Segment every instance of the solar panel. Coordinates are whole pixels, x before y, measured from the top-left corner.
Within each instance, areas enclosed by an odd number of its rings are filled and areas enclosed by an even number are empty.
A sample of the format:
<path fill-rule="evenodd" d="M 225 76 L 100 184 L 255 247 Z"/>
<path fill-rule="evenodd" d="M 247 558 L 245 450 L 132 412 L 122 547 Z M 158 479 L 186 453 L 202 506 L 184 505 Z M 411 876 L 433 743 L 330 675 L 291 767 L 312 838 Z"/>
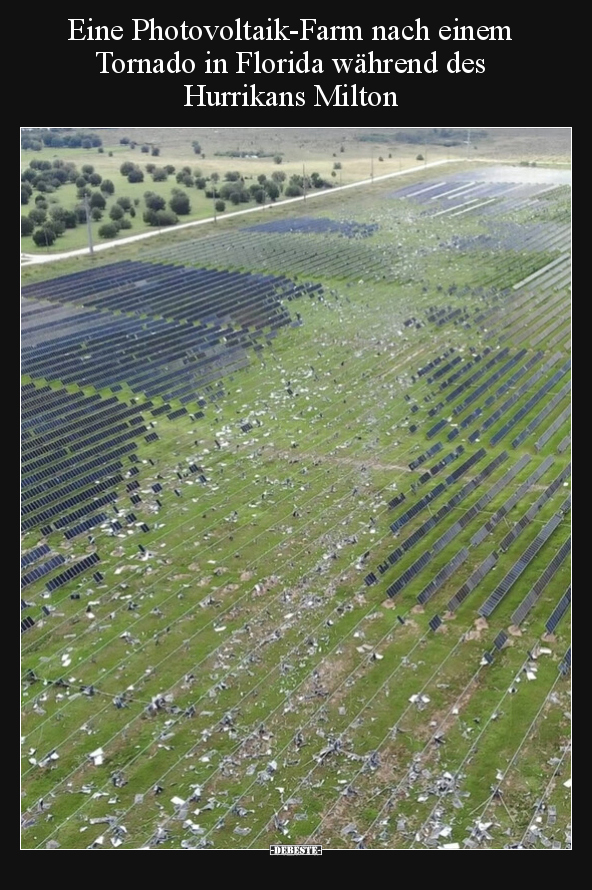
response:
<path fill-rule="evenodd" d="M 435 615 L 429 622 L 429 626 L 432 631 L 435 631 L 442 623 L 442 621 L 439 615 Z"/>
<path fill-rule="evenodd" d="M 506 642 L 508 640 L 508 636 L 506 632 L 502 630 L 496 637 L 493 644 L 497 650 L 501 650 L 503 646 Z"/>

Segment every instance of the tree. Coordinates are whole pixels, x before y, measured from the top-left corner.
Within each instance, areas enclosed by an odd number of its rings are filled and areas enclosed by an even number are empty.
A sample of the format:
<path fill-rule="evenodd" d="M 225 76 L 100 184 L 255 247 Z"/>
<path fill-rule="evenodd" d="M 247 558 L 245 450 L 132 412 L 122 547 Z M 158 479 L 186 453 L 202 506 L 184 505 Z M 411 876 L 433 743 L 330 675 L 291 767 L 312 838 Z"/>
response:
<path fill-rule="evenodd" d="M 104 210 L 106 206 L 106 200 L 104 196 L 99 192 L 93 192 L 90 197 L 90 207 L 97 207 L 102 210 Z"/>
<path fill-rule="evenodd" d="M 31 235 L 35 227 L 35 223 L 29 217 L 25 216 L 21 216 L 21 236 L 27 236 Z"/>
<path fill-rule="evenodd" d="M 274 171 L 271 176 L 272 180 L 278 185 L 281 192 L 283 189 L 283 184 L 286 179 L 286 174 L 282 171 Z"/>
<path fill-rule="evenodd" d="M 239 171 L 227 171 L 224 178 L 228 182 L 235 182 L 241 179 L 241 175 Z"/>
<path fill-rule="evenodd" d="M 274 201 L 279 197 L 280 193 L 279 188 L 275 182 L 268 180 L 265 184 L 265 189 L 270 199 Z"/>
<path fill-rule="evenodd" d="M 282 157 L 280 154 L 276 154 L 273 159 L 273 160 L 275 164 L 280 165 L 282 162 Z"/>
<path fill-rule="evenodd" d="M 132 207 L 132 199 L 125 196 L 121 196 L 116 200 L 116 204 L 118 205 L 126 212 L 130 211 Z"/>
<path fill-rule="evenodd" d="M 124 217 L 117 221 L 117 223 L 120 229 L 131 229 L 132 227 L 132 222 L 128 218 L 124 216 Z"/>
<path fill-rule="evenodd" d="M 151 153 L 152 156 L 157 157 L 160 155 L 160 149 L 157 147 L 153 147 Z"/>
<path fill-rule="evenodd" d="M 144 214 L 143 218 L 146 223 L 152 226 L 167 226 L 174 225 L 178 222 L 178 218 L 174 212 L 165 210 L 156 210 L 148 209 Z"/>
<path fill-rule="evenodd" d="M 194 182 L 195 184 L 196 189 L 201 190 L 205 189 L 207 182 L 205 178 L 201 177 L 197 177 Z"/>
<path fill-rule="evenodd" d="M 424 156 L 422 154 L 418 154 L 416 157 L 417 162 L 418 161 L 422 161 L 424 160 Z"/>
<path fill-rule="evenodd" d="M 130 143 L 130 139 L 127 137 L 122 137 L 120 140 L 120 144 L 124 145 L 128 145 Z"/>
<path fill-rule="evenodd" d="M 199 142 L 195 140 L 192 142 L 192 146 L 195 154 L 201 154 L 201 147 Z"/>
<path fill-rule="evenodd" d="M 216 211 L 221 213 L 225 211 L 226 207 L 226 206 L 225 202 L 221 200 L 217 200 L 215 203 L 215 209 Z"/>
<path fill-rule="evenodd" d="M 120 220 L 124 217 L 125 213 L 122 207 L 118 204 L 114 204 L 110 209 L 109 214 L 110 219 L 114 221 Z"/>
<path fill-rule="evenodd" d="M 136 165 L 132 161 L 128 161 L 123 163 L 120 167 L 120 172 L 122 176 L 129 176 L 130 172 L 134 170 Z"/>
<path fill-rule="evenodd" d="M 134 167 L 129 173 L 127 178 L 129 183 L 141 183 L 144 179 L 144 175 L 142 170 L 138 167 Z"/>
<path fill-rule="evenodd" d="M 72 210 L 65 210 L 63 219 L 66 228 L 76 228 L 77 224 L 77 220 L 75 212 Z"/>
<path fill-rule="evenodd" d="M 146 154 L 150 152 L 150 146 L 146 144 L 145 144 L 141 146 L 141 152 Z"/>
<path fill-rule="evenodd" d="M 89 181 L 90 185 L 95 186 L 95 187 L 100 185 L 102 181 L 102 176 L 97 173 L 93 173 L 89 175 Z"/>
<path fill-rule="evenodd" d="M 93 207 L 90 214 L 93 221 L 99 221 L 101 220 L 103 216 L 103 212 L 101 209 L 97 207 Z"/>
<path fill-rule="evenodd" d="M 119 227 L 113 222 L 109 223 L 105 223 L 98 229 L 98 233 L 101 238 L 113 238 L 117 236 L 119 229 Z"/>
<path fill-rule="evenodd" d="M 39 247 L 51 246 L 54 242 L 56 238 L 55 232 L 50 227 L 44 227 L 34 231 L 33 235 L 33 239 L 36 245 Z"/>
<path fill-rule="evenodd" d="M 94 165 L 84 164 L 81 169 L 82 173 L 86 175 L 90 175 L 90 174 L 94 173 Z"/>
<path fill-rule="evenodd" d="M 100 188 L 103 193 L 107 195 L 111 195 L 114 193 L 115 189 L 114 185 L 112 181 L 108 179 L 104 179 L 100 184 Z"/>
<path fill-rule="evenodd" d="M 191 208 L 189 196 L 185 193 L 181 191 L 177 191 L 171 198 L 169 201 L 169 206 L 172 211 L 178 215 L 186 215 L 191 212 Z"/>
<path fill-rule="evenodd" d="M 25 205 L 29 203 L 31 192 L 29 192 L 21 186 L 21 205 Z"/>
<path fill-rule="evenodd" d="M 45 221 L 47 217 L 47 214 L 45 210 L 40 208 L 35 208 L 30 211 L 28 215 L 29 219 L 36 225 L 42 225 Z"/>
<path fill-rule="evenodd" d="M 167 175 L 173 175 L 175 172 L 175 167 L 172 165 L 165 165 L 165 169 L 167 173 Z"/>
<path fill-rule="evenodd" d="M 145 202 L 147 207 L 151 210 L 156 211 L 164 209 L 166 206 L 166 201 L 164 197 L 155 193 L 151 191 L 147 191 L 144 195 Z"/>
<path fill-rule="evenodd" d="M 166 181 L 168 176 L 166 168 L 161 167 L 156 167 L 152 172 L 152 178 L 154 182 L 159 182 Z"/>
<path fill-rule="evenodd" d="M 82 140 L 81 145 L 82 149 L 90 150 L 93 146 L 92 140 L 90 138 L 86 138 Z"/>

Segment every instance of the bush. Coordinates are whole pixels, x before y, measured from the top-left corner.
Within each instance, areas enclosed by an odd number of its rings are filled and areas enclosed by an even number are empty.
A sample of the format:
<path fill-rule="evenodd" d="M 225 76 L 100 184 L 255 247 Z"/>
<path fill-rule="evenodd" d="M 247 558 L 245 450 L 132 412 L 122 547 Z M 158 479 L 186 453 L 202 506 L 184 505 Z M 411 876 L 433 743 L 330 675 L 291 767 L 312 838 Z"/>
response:
<path fill-rule="evenodd" d="M 424 156 L 422 154 L 418 154 L 416 157 L 417 162 L 418 161 L 422 161 L 424 160 Z"/>
<path fill-rule="evenodd" d="M 109 223 L 106 223 L 101 226 L 98 231 L 99 236 L 106 239 L 109 238 L 113 238 L 117 236 L 119 229 L 119 227 L 113 222 Z"/>
<path fill-rule="evenodd" d="M 122 176 L 128 176 L 134 169 L 136 165 L 132 161 L 128 161 L 123 163 L 120 167 L 120 172 Z"/>
<path fill-rule="evenodd" d="M 215 210 L 220 213 L 224 212 L 226 208 L 226 206 L 225 202 L 221 200 L 217 200 L 215 204 Z"/>
<path fill-rule="evenodd" d="M 142 153 L 146 153 L 146 154 L 150 152 L 150 146 L 145 144 L 146 145 L 142 145 L 141 150 Z"/>
<path fill-rule="evenodd" d="M 124 216 L 124 217 L 117 221 L 117 223 L 119 227 L 119 229 L 131 229 L 132 227 L 132 222 L 128 218 Z"/>
<path fill-rule="evenodd" d="M 33 239 L 36 245 L 39 247 L 51 246 L 54 242 L 56 238 L 55 232 L 50 227 L 44 227 L 34 231 L 33 235 Z"/>
<path fill-rule="evenodd" d="M 124 216 L 124 210 L 119 204 L 115 204 L 110 208 L 109 215 L 110 219 L 114 221 L 121 220 Z"/>
<path fill-rule="evenodd" d="M 99 208 L 94 206 L 91 210 L 91 219 L 94 221 L 99 221 L 101 220 L 103 216 L 103 211 Z"/>
<path fill-rule="evenodd" d="M 104 210 L 106 206 L 106 200 L 104 196 L 99 192 L 93 192 L 90 197 L 90 207 L 92 208 L 96 207 L 102 210 Z"/>
<path fill-rule="evenodd" d="M 154 147 L 153 149 L 152 147 L 151 155 L 155 157 L 158 157 L 160 154 L 160 149 L 156 147 Z"/>
<path fill-rule="evenodd" d="M 101 182 L 100 186 L 100 190 L 105 194 L 111 195 L 114 193 L 115 189 L 113 182 L 108 179 L 106 179 Z"/>
<path fill-rule="evenodd" d="M 142 171 L 139 167 L 135 167 L 129 173 L 127 178 L 129 183 L 141 183 L 144 179 L 144 175 Z"/>
<path fill-rule="evenodd" d="M 176 215 L 186 215 L 191 212 L 191 208 L 189 196 L 183 192 L 179 191 L 173 195 L 169 201 L 169 207 Z"/>
<path fill-rule="evenodd" d="M 168 176 L 166 169 L 161 167 L 156 167 L 152 172 L 152 178 L 154 182 L 159 182 L 166 181 Z"/>
<path fill-rule="evenodd" d="M 174 212 L 165 210 L 156 210 L 148 209 L 143 216 L 144 221 L 151 226 L 169 226 L 174 225 L 178 222 L 178 218 Z"/>
<path fill-rule="evenodd" d="M 89 182 L 92 186 L 96 186 L 95 187 L 100 185 L 102 181 L 102 176 L 97 173 L 93 173 L 89 175 Z"/>
<path fill-rule="evenodd" d="M 116 204 L 120 206 L 127 213 L 132 207 L 132 199 L 125 196 L 121 196 L 116 200 Z"/>
<path fill-rule="evenodd" d="M 27 236 L 31 235 L 35 227 L 35 223 L 29 217 L 25 216 L 21 216 L 21 236 Z"/>
<path fill-rule="evenodd" d="M 166 206 L 166 201 L 164 197 L 156 194 L 148 190 L 144 195 L 144 197 L 147 208 L 154 211 L 163 210 Z"/>

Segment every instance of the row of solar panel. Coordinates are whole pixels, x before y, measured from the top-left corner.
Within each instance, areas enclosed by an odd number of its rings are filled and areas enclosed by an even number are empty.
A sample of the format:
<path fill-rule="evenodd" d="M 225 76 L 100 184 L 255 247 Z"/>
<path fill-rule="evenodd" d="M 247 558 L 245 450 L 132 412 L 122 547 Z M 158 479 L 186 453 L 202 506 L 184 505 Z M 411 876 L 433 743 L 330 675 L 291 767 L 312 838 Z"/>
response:
<path fill-rule="evenodd" d="M 37 580 L 46 575 L 56 567 L 65 563 L 65 558 L 61 555 L 54 555 L 51 559 L 35 568 L 21 577 L 21 590 L 25 587 Z"/>
<path fill-rule="evenodd" d="M 571 360 L 569 360 L 546 382 L 539 389 L 525 404 L 517 413 L 510 418 L 507 422 L 490 440 L 491 445 L 497 444 L 510 430 L 517 423 L 534 407 L 561 378 L 571 368 Z"/>
<path fill-rule="evenodd" d="M 491 386 L 500 379 L 516 364 L 527 354 L 526 349 L 522 349 L 508 360 L 504 365 L 477 387 L 460 403 L 454 407 L 453 414 L 456 415 L 461 413 L 487 390 Z"/>
<path fill-rule="evenodd" d="M 564 517 L 558 513 L 549 520 L 502 580 L 478 611 L 482 617 L 488 618 L 499 604 L 516 581 L 528 566 L 546 541 L 555 530 Z"/>
<path fill-rule="evenodd" d="M 535 448 L 537 452 L 543 448 L 549 440 L 561 427 L 571 414 L 571 405 L 568 405 L 558 416 L 553 422 L 543 433 L 535 443 Z M 562 440 L 557 449 L 560 453 L 564 449 L 560 447 L 565 440 Z"/>
<path fill-rule="evenodd" d="M 25 554 L 21 555 L 21 569 L 26 568 L 42 556 L 50 552 L 49 544 L 45 543 Z"/>
<path fill-rule="evenodd" d="M 99 513 L 90 517 L 83 522 L 65 531 L 64 534 L 65 538 L 69 540 L 97 526 L 106 521 L 108 518 L 107 514 L 103 513 Z"/>
<path fill-rule="evenodd" d="M 23 503 L 42 494 L 50 495 L 55 499 L 63 497 L 71 491 L 93 484 L 104 476 L 112 474 L 124 468 L 120 460 L 95 468 L 92 474 L 80 475 L 78 467 L 66 473 L 50 477 L 37 485 L 25 488 L 22 494 Z M 60 489 L 56 487 L 62 484 L 69 479 L 75 480 Z"/>
<path fill-rule="evenodd" d="M 470 541 L 472 546 L 478 546 L 481 542 L 496 526 L 499 522 L 520 500 L 532 485 L 536 483 L 554 462 L 553 456 L 548 456 L 489 519 L 472 537 Z M 523 455 L 518 464 L 521 469 L 529 463 L 531 459 L 529 455 Z"/>
<path fill-rule="evenodd" d="M 79 575 L 98 562 L 100 558 L 96 552 L 84 558 L 81 562 L 71 567 L 66 571 L 49 580 L 46 585 L 46 589 L 51 592 Z"/>
<path fill-rule="evenodd" d="M 21 516 L 36 512 L 46 507 L 36 518 L 40 521 L 44 521 L 76 504 L 95 496 L 99 493 L 123 480 L 123 476 L 119 473 L 102 480 L 91 480 L 92 488 L 80 491 L 81 487 L 77 482 L 70 483 L 58 492 L 53 492 L 29 503 L 23 503 L 21 510 Z M 57 498 L 66 495 L 70 495 L 65 501 L 54 503 Z M 53 505 L 48 507 L 45 505 Z"/>
<path fill-rule="evenodd" d="M 559 622 L 567 610 L 571 602 L 571 587 L 570 585 L 563 596 L 562 596 L 545 625 L 547 633 L 553 634 Z"/>
<path fill-rule="evenodd" d="M 498 409 L 483 422 L 482 430 L 484 431 L 491 427 L 505 413 L 530 389 L 547 373 L 554 364 L 562 358 L 561 353 L 557 352 L 549 359 L 526 381 L 516 390 L 512 394 Z M 535 362 L 535 356 L 530 361 L 526 363 L 525 368 L 529 365 L 532 367 Z M 537 357 L 543 354 L 537 353 Z"/>
<path fill-rule="evenodd" d="M 514 625 L 519 626 L 529 613 L 542 593 L 567 557 L 571 550 L 571 535 L 563 544 L 544 570 L 528 593 L 513 614 L 511 620 Z"/>
<path fill-rule="evenodd" d="M 512 448 L 516 448 L 530 435 L 570 392 L 571 388 L 571 381 L 568 381 L 552 399 L 546 403 L 544 407 L 537 414 L 531 421 L 512 441 Z"/>
<path fill-rule="evenodd" d="M 447 605 L 447 611 L 454 612 L 491 569 L 496 565 L 498 558 L 497 552 L 490 553 L 450 600 Z"/>
<path fill-rule="evenodd" d="M 436 575 L 422 591 L 417 598 L 417 602 L 423 605 L 436 594 L 440 588 L 456 570 L 459 566 L 463 564 L 469 556 L 469 552 L 467 548 L 461 548 L 452 558 Z"/>

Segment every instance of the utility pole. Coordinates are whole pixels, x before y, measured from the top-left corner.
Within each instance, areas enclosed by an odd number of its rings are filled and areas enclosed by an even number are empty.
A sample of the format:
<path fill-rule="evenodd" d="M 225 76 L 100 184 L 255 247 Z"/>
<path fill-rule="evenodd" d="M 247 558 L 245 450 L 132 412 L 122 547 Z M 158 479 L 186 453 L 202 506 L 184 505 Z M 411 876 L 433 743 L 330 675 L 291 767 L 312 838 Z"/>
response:
<path fill-rule="evenodd" d="M 373 181 L 374 177 L 374 167 L 373 150 L 373 146 L 371 149 L 371 181 Z"/>
<path fill-rule="evenodd" d="M 306 180 L 305 169 L 305 165 L 303 162 L 303 190 L 304 202 L 306 202 Z"/>
<path fill-rule="evenodd" d="M 87 228 L 89 248 L 89 253 L 91 257 L 94 255 L 93 250 L 92 232 L 89 203 L 87 194 L 84 197 L 84 204 L 86 215 Z"/>
<path fill-rule="evenodd" d="M 467 159 L 469 159 L 469 155 L 471 136 L 471 128 L 468 128 L 467 139 Z"/>

